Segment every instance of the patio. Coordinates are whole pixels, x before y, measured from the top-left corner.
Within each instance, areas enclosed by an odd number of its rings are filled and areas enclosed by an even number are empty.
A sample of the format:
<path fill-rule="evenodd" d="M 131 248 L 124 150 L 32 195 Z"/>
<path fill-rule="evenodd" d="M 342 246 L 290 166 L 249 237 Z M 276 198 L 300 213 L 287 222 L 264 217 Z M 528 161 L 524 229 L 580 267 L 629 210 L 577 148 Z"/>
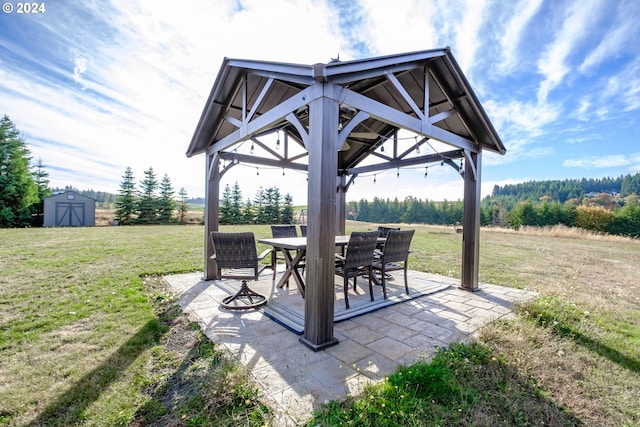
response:
<path fill-rule="evenodd" d="M 359 280 L 358 291 L 350 293 L 352 317 L 344 308 L 340 292 L 336 292 L 335 311 L 335 336 L 341 344 L 316 353 L 300 342 L 294 326 L 285 325 L 276 309 L 286 307 L 290 317 L 296 313 L 304 319 L 304 304 L 293 284 L 289 289 L 275 287 L 268 269 L 258 282 L 251 282 L 252 288 L 269 296 L 269 303 L 257 310 L 231 312 L 220 307 L 220 301 L 238 288 L 238 284 L 231 281 L 205 281 L 201 272 L 164 277 L 172 291 L 179 296 L 178 303 L 193 321 L 197 321 L 211 340 L 226 349 L 251 372 L 262 392 L 276 410 L 276 425 L 296 425 L 308 418 L 317 404 L 333 399 L 343 399 L 348 395 L 358 393 L 366 383 L 378 381 L 392 373 L 399 364 L 407 364 L 423 359 L 429 359 L 438 347 L 445 347 L 454 342 L 469 342 L 475 338 L 480 327 L 492 321 L 510 316 L 513 305 L 533 297 L 533 292 L 483 283 L 477 293 L 459 289 L 457 279 L 409 270 L 409 283 L 413 295 L 401 297 L 404 292 L 402 280 L 398 277 L 388 283 L 389 300 L 386 304 L 378 291 L 374 304 L 370 303 L 365 280 Z"/>

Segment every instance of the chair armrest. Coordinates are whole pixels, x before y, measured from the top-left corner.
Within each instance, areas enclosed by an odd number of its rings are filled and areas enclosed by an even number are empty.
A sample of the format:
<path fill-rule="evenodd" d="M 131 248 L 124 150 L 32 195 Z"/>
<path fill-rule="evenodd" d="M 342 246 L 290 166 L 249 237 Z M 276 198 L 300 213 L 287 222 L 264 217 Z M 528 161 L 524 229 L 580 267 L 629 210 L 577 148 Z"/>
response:
<path fill-rule="evenodd" d="M 210 258 L 211 260 L 215 260 L 216 258 L 216 254 L 214 253 Z"/>
<path fill-rule="evenodd" d="M 272 248 L 270 248 L 264 251 L 258 256 L 258 260 L 261 260 L 265 258 L 265 257 L 275 251 L 274 250 L 273 248 Z"/>

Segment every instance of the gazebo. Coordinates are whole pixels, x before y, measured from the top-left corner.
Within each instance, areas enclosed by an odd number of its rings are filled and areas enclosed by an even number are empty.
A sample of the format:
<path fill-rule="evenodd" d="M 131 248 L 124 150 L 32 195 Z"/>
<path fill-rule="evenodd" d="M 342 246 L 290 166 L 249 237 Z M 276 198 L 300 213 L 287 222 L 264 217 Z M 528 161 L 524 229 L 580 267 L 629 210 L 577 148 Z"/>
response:
<path fill-rule="evenodd" d="M 188 157 L 203 153 L 206 157 L 206 186 L 204 279 L 217 279 L 209 233 L 218 229 L 220 178 L 231 168 L 240 163 L 306 171 L 308 177 L 306 278 L 304 334 L 299 340 L 315 351 L 338 343 L 333 334 L 334 310 L 334 269 L 335 235 L 345 234 L 346 194 L 358 174 L 435 163 L 446 164 L 456 169 L 464 179 L 464 204 L 461 289 L 478 291 L 481 157 L 484 150 L 505 155 L 506 149 L 449 49 L 444 48 L 349 61 L 338 61 L 308 65 L 225 58 L 223 62 L 187 151 Z M 449 149 L 417 156 L 415 150 L 431 141 L 445 144 Z M 415 144 L 409 149 L 400 149 L 398 132 L 409 132 L 415 135 Z M 236 147 L 247 141 L 262 148 L 264 155 L 237 152 Z M 283 140 L 284 150 L 276 150 L 263 141 L 264 137 L 275 133 Z M 300 148 L 296 154 L 288 148 L 291 143 Z"/>

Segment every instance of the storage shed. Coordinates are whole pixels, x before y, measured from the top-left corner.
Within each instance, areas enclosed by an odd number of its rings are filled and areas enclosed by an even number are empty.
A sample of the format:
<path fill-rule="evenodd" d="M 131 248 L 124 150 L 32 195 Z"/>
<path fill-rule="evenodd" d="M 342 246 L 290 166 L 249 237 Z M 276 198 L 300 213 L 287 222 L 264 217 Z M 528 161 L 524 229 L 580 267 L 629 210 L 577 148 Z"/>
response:
<path fill-rule="evenodd" d="M 95 210 L 96 200 L 72 191 L 64 191 L 53 195 L 44 199 L 44 212 L 43 227 L 64 226 L 95 226 Z"/>

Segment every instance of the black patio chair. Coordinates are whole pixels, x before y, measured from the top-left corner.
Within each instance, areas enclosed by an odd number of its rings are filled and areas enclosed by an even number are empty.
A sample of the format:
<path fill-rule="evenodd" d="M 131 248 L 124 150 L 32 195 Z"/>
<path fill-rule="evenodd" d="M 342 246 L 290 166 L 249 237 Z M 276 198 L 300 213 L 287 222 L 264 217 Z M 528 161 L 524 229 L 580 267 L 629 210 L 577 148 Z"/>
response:
<path fill-rule="evenodd" d="M 298 227 L 300 227 L 301 235 L 302 237 L 306 237 L 307 235 L 307 225 L 302 225 L 302 224 Z"/>
<path fill-rule="evenodd" d="M 297 230 L 295 225 L 271 225 L 272 237 L 277 238 L 298 237 Z M 278 261 L 285 261 L 284 255 L 282 254 L 284 250 L 281 248 L 274 247 L 271 256 L 271 263 L 273 270 L 273 279 L 274 281 L 276 276 L 277 270 L 277 265 Z M 288 289 L 289 284 L 287 279 L 286 285 Z M 278 252 L 280 254 L 278 257 Z"/>
<path fill-rule="evenodd" d="M 268 249 L 258 256 L 257 253 L 254 234 L 250 232 L 229 233 L 213 231 L 209 234 L 213 242 L 214 252 L 213 258 L 216 262 L 219 277 L 225 279 L 234 279 L 242 281 L 240 289 L 235 295 L 224 298 L 221 305 L 227 309 L 238 310 L 250 309 L 266 304 L 267 297 L 250 289 L 247 280 L 257 280 L 261 272 L 268 266 L 258 262 L 270 253 L 273 249 Z"/>
<path fill-rule="evenodd" d="M 400 230 L 400 228 L 398 227 L 394 227 L 378 226 L 377 232 L 378 230 L 378 236 L 382 238 L 387 238 L 388 235 L 391 230 Z"/>
<path fill-rule="evenodd" d="M 346 309 L 349 309 L 348 288 L 348 280 L 353 277 L 353 287 L 355 292 L 357 276 L 365 276 L 368 278 L 370 298 L 374 301 L 372 282 L 373 271 L 372 268 L 374 253 L 378 236 L 378 231 L 370 232 L 352 232 L 347 245 L 345 255 L 336 254 L 336 275 L 343 277 L 343 282 L 345 302 Z"/>
<path fill-rule="evenodd" d="M 407 278 L 408 257 L 410 252 L 410 246 L 415 230 L 389 230 L 384 247 L 380 255 L 376 257 L 373 266 L 374 272 L 380 272 L 384 298 L 387 299 L 386 281 L 388 278 L 388 272 L 400 270 L 404 270 L 404 281 L 406 293 L 409 294 Z"/>

